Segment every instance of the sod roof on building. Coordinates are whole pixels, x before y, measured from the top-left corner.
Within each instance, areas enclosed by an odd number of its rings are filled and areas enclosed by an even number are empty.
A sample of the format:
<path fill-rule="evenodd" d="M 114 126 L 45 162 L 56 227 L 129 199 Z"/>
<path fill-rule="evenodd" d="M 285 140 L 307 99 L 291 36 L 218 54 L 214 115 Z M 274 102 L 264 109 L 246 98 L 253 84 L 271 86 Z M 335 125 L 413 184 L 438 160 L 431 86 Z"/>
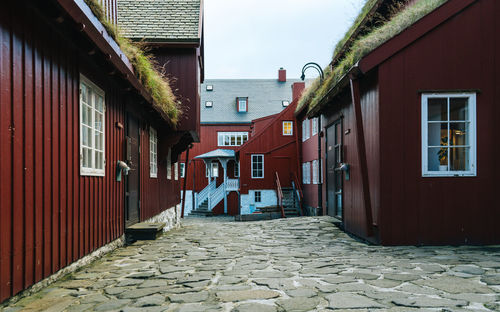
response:
<path fill-rule="evenodd" d="M 142 40 L 148 42 L 194 42 L 200 40 L 200 22 L 201 0 L 118 0 L 118 23 L 125 37 L 135 40 Z"/>

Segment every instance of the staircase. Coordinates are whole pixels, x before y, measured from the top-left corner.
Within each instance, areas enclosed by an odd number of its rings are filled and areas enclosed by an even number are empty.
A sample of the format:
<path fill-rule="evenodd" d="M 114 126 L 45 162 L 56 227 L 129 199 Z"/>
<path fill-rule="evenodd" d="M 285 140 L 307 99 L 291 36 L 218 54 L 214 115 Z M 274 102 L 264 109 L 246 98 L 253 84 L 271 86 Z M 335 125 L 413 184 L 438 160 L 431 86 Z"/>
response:
<path fill-rule="evenodd" d="M 193 210 L 189 213 L 189 216 L 204 216 L 206 217 L 211 216 L 214 214 L 208 208 L 208 198 L 203 201 L 197 209 Z"/>
<path fill-rule="evenodd" d="M 283 194 L 283 205 L 286 218 L 291 217 L 296 217 L 300 216 L 300 212 L 298 202 L 296 199 L 296 196 L 294 196 L 294 192 L 293 188 L 289 187 L 284 187 L 282 188 Z"/>

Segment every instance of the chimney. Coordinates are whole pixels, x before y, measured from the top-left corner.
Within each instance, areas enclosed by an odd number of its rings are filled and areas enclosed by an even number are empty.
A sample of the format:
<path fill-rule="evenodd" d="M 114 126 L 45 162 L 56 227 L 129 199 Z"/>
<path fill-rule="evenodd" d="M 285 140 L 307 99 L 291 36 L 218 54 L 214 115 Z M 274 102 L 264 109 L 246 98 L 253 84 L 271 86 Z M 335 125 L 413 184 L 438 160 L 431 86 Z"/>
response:
<path fill-rule="evenodd" d="M 278 81 L 281 82 L 286 82 L 286 70 L 281 67 L 278 72 Z"/>
<path fill-rule="evenodd" d="M 292 85 L 292 95 L 293 101 L 294 101 L 300 97 L 305 88 L 305 82 L 294 82 Z"/>

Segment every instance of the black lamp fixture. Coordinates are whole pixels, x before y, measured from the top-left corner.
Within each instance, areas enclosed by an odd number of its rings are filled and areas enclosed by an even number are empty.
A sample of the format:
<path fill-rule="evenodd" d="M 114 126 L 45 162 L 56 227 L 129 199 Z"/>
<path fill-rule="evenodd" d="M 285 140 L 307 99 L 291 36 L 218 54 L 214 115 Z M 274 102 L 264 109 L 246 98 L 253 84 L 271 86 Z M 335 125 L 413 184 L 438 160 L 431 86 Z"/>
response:
<path fill-rule="evenodd" d="M 303 66 L 302 71 L 301 80 L 304 80 L 305 78 L 305 71 L 310 68 L 314 68 L 319 72 L 320 76 L 320 82 L 322 82 L 324 78 L 324 74 L 322 69 L 318 64 L 313 62 L 309 62 Z"/>

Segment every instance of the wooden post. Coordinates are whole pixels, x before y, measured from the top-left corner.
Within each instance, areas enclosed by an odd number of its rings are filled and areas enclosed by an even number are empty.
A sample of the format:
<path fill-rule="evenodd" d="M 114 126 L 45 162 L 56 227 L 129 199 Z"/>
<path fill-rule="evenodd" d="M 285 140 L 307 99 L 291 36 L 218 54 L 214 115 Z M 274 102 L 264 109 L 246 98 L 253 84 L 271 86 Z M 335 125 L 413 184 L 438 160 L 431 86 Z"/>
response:
<path fill-rule="evenodd" d="M 224 175 L 223 189 L 224 195 L 224 213 L 227 214 L 227 194 L 226 190 L 227 186 L 227 164 L 228 160 L 226 159 L 219 159 L 223 167 Z"/>
<path fill-rule="evenodd" d="M 187 179 L 187 172 L 189 161 L 188 163 L 189 157 L 189 153 L 190 147 L 189 147 L 186 152 L 186 156 L 184 170 L 184 179 L 183 188 L 182 201 L 181 218 L 185 217 L 184 216 L 185 206 L 186 193 Z"/>
<path fill-rule="evenodd" d="M 351 77 L 350 82 L 352 99 L 354 110 L 357 138 L 357 143 L 356 145 L 358 154 L 360 170 L 361 170 L 362 187 L 364 207 L 365 207 L 366 227 L 367 235 L 368 237 L 373 236 L 373 220 L 370 197 L 368 174 L 368 169 L 366 153 L 363 123 L 360 99 L 360 93 L 359 80 L 355 79 Z"/>

